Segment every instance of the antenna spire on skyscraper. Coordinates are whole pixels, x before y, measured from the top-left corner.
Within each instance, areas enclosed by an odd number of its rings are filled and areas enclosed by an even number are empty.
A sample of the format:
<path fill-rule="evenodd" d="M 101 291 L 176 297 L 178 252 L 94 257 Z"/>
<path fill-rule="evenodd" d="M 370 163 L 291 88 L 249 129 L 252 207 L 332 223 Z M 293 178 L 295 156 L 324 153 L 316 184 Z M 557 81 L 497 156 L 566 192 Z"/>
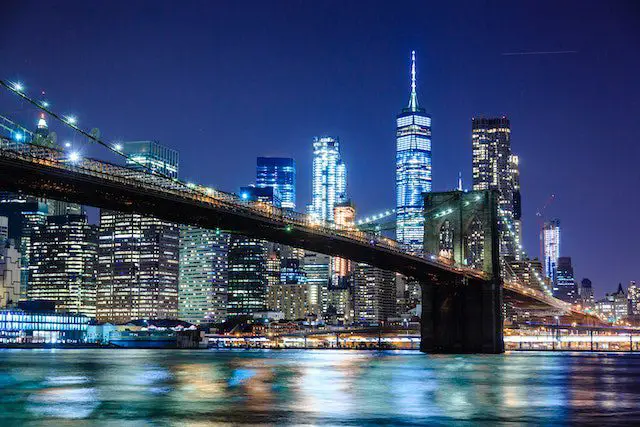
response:
<path fill-rule="evenodd" d="M 418 107 L 417 95 L 416 90 L 416 72 L 415 55 L 415 51 L 412 51 L 411 56 L 411 91 L 409 104 L 408 108 L 412 111 L 417 111 Z"/>

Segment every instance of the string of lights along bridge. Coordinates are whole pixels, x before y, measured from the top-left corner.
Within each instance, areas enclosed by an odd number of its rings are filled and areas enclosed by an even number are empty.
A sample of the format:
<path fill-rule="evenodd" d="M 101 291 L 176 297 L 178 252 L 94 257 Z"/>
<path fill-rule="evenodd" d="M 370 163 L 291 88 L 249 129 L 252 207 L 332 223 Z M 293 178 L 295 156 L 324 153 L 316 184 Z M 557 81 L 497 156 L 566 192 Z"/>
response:
<path fill-rule="evenodd" d="M 31 98 L 22 84 L 0 81 L 2 86 L 54 119 L 111 153 L 125 159 L 127 164 L 138 166 L 134 169 L 87 157 L 68 147 L 38 146 L 36 136 L 23 126 L 3 117 L 0 124 L 5 131 L 10 131 L 10 138 L 2 139 L 1 156 L 17 164 L 28 165 L 46 173 L 65 172 L 76 181 L 81 177 L 103 183 L 117 184 L 124 191 L 141 191 L 155 198 L 153 204 L 162 198 L 209 210 L 201 213 L 209 212 L 221 223 L 213 229 L 225 233 L 229 230 L 244 231 L 225 226 L 225 221 L 236 224 L 251 221 L 256 224 L 256 237 L 319 252 L 324 250 L 337 259 L 348 258 L 360 263 L 366 263 L 386 269 L 404 273 L 408 276 L 423 267 L 453 273 L 465 277 L 486 279 L 486 272 L 463 263 L 454 263 L 450 258 L 416 249 L 416 241 L 403 242 L 384 237 L 374 229 L 369 233 L 367 226 L 378 221 L 388 221 L 395 215 L 398 219 L 399 208 L 391 209 L 359 221 L 343 224 L 296 212 L 291 209 L 280 208 L 266 202 L 249 198 L 243 192 L 239 195 L 184 181 L 154 169 L 124 152 L 122 145 L 106 143 L 96 132 L 90 132 L 81 128 L 75 116 L 61 114 L 53 110 L 48 101 Z M 547 286 L 532 265 L 528 263 L 529 274 L 536 279 L 538 289 L 519 283 L 517 276 L 505 269 L 505 289 L 562 310 L 585 314 L 575 307 L 551 297 Z M 512 246 L 517 248 L 524 260 L 528 259 L 511 226 L 511 219 L 501 211 L 501 221 L 507 225 Z M 431 214 L 442 217 L 454 214 L 454 209 L 443 206 Z M 410 227 L 415 218 L 407 214 L 408 210 L 404 209 L 404 227 Z M 409 117 L 421 112 L 416 103 L 409 105 Z M 202 218 L 190 224 L 194 226 L 211 225 Z M 412 87 L 412 100 L 415 94 L 415 80 Z M 58 191 L 53 184 L 49 191 Z"/>

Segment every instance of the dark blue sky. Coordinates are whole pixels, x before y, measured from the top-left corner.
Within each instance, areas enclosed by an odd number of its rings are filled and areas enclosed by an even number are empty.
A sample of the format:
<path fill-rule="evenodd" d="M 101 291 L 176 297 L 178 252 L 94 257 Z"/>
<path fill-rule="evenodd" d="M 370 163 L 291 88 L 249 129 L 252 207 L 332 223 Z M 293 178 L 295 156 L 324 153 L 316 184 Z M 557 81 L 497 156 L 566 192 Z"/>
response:
<path fill-rule="evenodd" d="M 512 148 L 520 156 L 526 248 L 533 254 L 539 254 L 537 211 L 552 193 L 557 198 L 546 214 L 562 219 L 562 255 L 573 256 L 576 278 L 591 277 L 599 295 L 620 283 L 639 278 L 640 236 L 637 220 L 640 211 L 638 134 L 640 111 L 640 3 L 633 1 L 520 2 L 262 1 L 253 2 L 175 1 L 52 2 L 10 1 L 3 5 L 0 48 L 2 78 L 24 81 L 31 94 L 44 89 L 57 111 L 77 113 L 82 127 L 99 127 L 105 139 L 155 139 L 180 151 L 182 177 L 230 191 L 254 181 L 256 156 L 293 156 L 298 162 L 298 211 L 310 200 L 311 137 L 322 134 L 339 135 L 348 169 L 348 189 L 360 213 L 372 213 L 394 205 L 395 154 L 394 117 L 408 100 L 408 61 L 411 49 L 417 50 L 419 101 L 433 117 L 434 191 L 453 188 L 459 170 L 470 185 L 472 116 L 508 114 L 512 122 Z M 504 56 L 505 52 L 576 51 L 568 54 Z M 0 104 L 5 113 L 21 106 L 4 92 Z M 25 121 L 36 113 L 23 110 L 14 113 Z"/>

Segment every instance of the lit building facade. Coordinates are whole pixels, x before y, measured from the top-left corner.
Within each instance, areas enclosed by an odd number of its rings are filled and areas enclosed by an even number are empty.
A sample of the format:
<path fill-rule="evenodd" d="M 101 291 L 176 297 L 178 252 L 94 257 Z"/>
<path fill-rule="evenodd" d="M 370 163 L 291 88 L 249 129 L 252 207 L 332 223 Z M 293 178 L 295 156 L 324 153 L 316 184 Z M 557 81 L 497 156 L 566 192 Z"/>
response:
<path fill-rule="evenodd" d="M 172 178 L 178 177 L 179 163 L 179 155 L 177 151 L 162 145 L 155 141 L 145 140 L 147 141 L 128 141 L 120 144 L 121 147 L 120 152 L 127 156 L 126 165 L 132 169 L 156 172 Z"/>
<path fill-rule="evenodd" d="M 37 227 L 45 224 L 48 213 L 48 207 L 46 201 L 37 200 L 32 197 L 27 197 L 13 193 L 3 193 L 0 202 L 0 215 L 8 217 L 8 238 L 14 240 L 17 249 L 20 255 L 20 299 L 26 299 L 29 279 L 29 270 L 31 251 L 31 238 L 33 230 Z"/>
<path fill-rule="evenodd" d="M 557 269 L 558 259 L 560 255 L 560 221 L 556 219 L 544 223 L 540 237 L 542 242 L 544 262 L 544 273 L 546 277 L 550 279 L 552 283 L 555 283 L 557 279 Z"/>
<path fill-rule="evenodd" d="M 594 308 L 595 304 L 593 289 L 591 279 L 585 278 L 581 281 L 579 291 L 581 303 L 584 307 L 590 308 Z"/>
<path fill-rule="evenodd" d="M 629 285 L 627 289 L 627 294 L 629 303 L 629 307 L 628 311 L 630 315 L 636 315 L 640 314 L 640 289 L 637 285 L 635 281 L 630 281 Z"/>
<path fill-rule="evenodd" d="M 250 315 L 256 312 L 266 311 L 267 303 L 267 295 L 270 282 L 279 280 L 279 269 L 280 263 L 279 258 L 273 256 L 274 245 L 263 240 L 236 234 L 231 234 L 229 243 L 228 260 L 228 292 L 227 315 L 232 316 Z M 255 187 L 242 187 L 240 191 L 241 199 L 248 201 L 257 201 L 272 204 L 280 208 L 280 201 L 277 189 L 270 187 L 259 188 Z"/>
<path fill-rule="evenodd" d="M 374 323 L 381 323 L 396 315 L 396 277 L 395 273 L 378 268 L 365 264 L 359 263 L 356 268 L 355 273 L 355 282 L 354 289 L 355 293 L 354 314 L 354 320 L 359 322 Z"/>
<path fill-rule="evenodd" d="M 62 215 L 47 217 L 45 224 L 34 228 L 31 238 L 31 251 L 29 273 L 28 299 L 55 301 L 56 310 L 82 314 L 91 317 L 96 317 L 96 264 L 98 247 L 96 226 L 88 223 L 86 215 Z"/>
<path fill-rule="evenodd" d="M 309 212 L 315 219 L 325 221 L 334 221 L 334 205 L 345 202 L 347 198 L 346 193 L 346 167 L 341 158 L 339 140 L 336 138 L 328 137 L 315 137 L 313 141 L 313 152 L 312 203 L 309 207 Z"/>
<path fill-rule="evenodd" d="M 509 118 L 503 117 L 498 118 L 472 118 L 472 142 L 473 156 L 472 161 L 473 183 L 473 190 L 486 190 L 490 189 L 498 191 L 498 206 L 499 214 L 498 223 L 500 235 L 500 255 L 513 257 L 518 262 L 521 258 L 521 205 L 519 171 L 519 159 L 511 150 L 511 131 Z M 515 235 L 514 239 L 511 232 Z"/>
<path fill-rule="evenodd" d="M 629 304 L 621 283 L 620 283 L 616 292 L 611 294 L 607 293 L 604 298 L 596 302 L 596 311 L 610 322 L 616 322 L 621 320 L 629 314 Z"/>
<path fill-rule="evenodd" d="M 0 217 L 0 309 L 17 303 L 20 298 L 20 255 L 15 245 L 14 240 L 8 238 L 9 232 L 8 221 L 8 217 Z"/>
<path fill-rule="evenodd" d="M 155 218 L 132 213 L 124 213 L 101 209 L 100 215 L 98 271 L 97 316 L 99 320 L 117 323 L 123 323 L 137 319 L 177 319 L 178 311 L 179 241 L 179 225 Z M 152 171 L 171 177 L 178 177 L 178 153 L 153 141 L 133 141 L 120 144 L 119 150 L 127 156 L 127 166 L 135 170 Z"/>
<path fill-rule="evenodd" d="M 18 309 L 0 310 L 0 343 L 18 343 L 22 344 L 29 343 L 33 344 L 84 343 L 90 318 L 81 314 L 49 312 L 31 312 Z"/>
<path fill-rule="evenodd" d="M 262 157 L 258 157 L 256 171 L 256 187 L 262 188 L 269 187 L 275 188 L 280 195 L 282 208 L 295 210 L 296 206 L 296 164 L 294 159 L 290 158 Z"/>
<path fill-rule="evenodd" d="M 178 319 L 196 324 L 203 323 L 217 323 L 222 322 L 226 319 L 228 253 L 229 235 L 218 230 L 211 230 L 185 225 L 180 225 L 180 250 L 178 300 Z"/>
<path fill-rule="evenodd" d="M 423 251 L 424 230 L 423 223 L 423 192 L 431 192 L 432 184 L 431 124 L 431 118 L 418 104 L 416 88 L 416 77 L 415 52 L 412 52 L 411 69 L 411 89 L 409 103 L 396 118 L 396 240 L 407 245 L 415 252 L 419 253 Z"/>
<path fill-rule="evenodd" d="M 574 273 L 570 257 L 558 257 L 557 274 L 557 278 L 553 286 L 553 296 L 568 303 L 575 304 L 580 300 L 577 287 L 575 283 Z"/>

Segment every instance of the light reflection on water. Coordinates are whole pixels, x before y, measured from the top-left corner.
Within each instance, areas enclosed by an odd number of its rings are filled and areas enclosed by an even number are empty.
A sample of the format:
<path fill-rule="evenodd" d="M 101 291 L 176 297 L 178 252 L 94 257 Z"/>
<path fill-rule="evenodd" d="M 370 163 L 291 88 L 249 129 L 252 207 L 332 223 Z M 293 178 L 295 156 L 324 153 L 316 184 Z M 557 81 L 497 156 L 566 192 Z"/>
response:
<path fill-rule="evenodd" d="M 420 423 L 463 424 L 514 422 L 608 424 L 623 420 L 630 424 L 640 424 L 640 356 L 625 354 L 514 353 L 502 355 L 429 356 L 414 352 L 296 351 L 54 350 L 0 350 L 0 425 L 19 424 L 39 420 L 52 422 L 83 418 L 85 423 L 164 423 L 185 425 L 224 424 L 307 424 L 356 425 L 377 424 L 404 425 Z"/>

